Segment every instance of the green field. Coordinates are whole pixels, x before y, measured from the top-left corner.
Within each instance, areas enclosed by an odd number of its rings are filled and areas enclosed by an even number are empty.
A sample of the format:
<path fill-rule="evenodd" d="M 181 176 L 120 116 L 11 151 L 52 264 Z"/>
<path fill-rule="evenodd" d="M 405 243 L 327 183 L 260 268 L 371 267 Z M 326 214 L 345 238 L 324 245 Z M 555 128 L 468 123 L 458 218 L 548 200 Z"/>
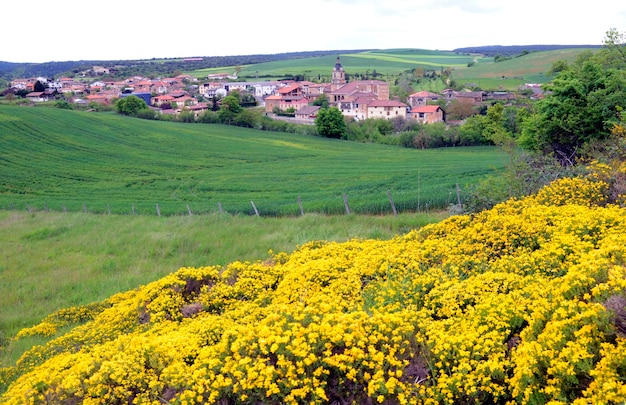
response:
<path fill-rule="evenodd" d="M 305 213 L 314 212 L 332 214 L 345 213 L 344 194 L 348 199 L 350 212 L 375 214 L 390 213 L 389 191 L 399 212 L 445 207 L 456 202 L 457 184 L 462 191 L 488 174 L 500 171 L 505 165 L 504 155 L 494 147 L 423 150 L 359 143 L 293 134 L 267 132 L 242 128 L 208 124 L 188 124 L 143 120 L 106 113 L 81 112 L 42 107 L 21 107 L 0 105 L 0 208 L 24 210 L 84 211 L 98 213 L 125 214 L 179 215 L 217 212 L 220 206 L 225 212 L 253 214 L 255 206 L 261 216 L 300 215 L 298 197 Z"/>
<path fill-rule="evenodd" d="M 292 252 L 296 247 L 312 240 L 345 241 L 354 238 L 372 238 L 387 239 L 441 219 L 448 215 L 444 212 L 430 212 L 382 216 L 346 215 L 327 216 L 315 214 L 294 218 L 275 218 L 220 214 L 160 217 L 152 216 L 102 215 L 75 213 L 0 211 L 0 314 L 0 368 L 14 363 L 23 351 L 32 345 L 42 343 L 42 338 L 32 338 L 9 344 L 9 339 L 21 329 L 38 323 L 47 315 L 57 310 L 101 301 L 116 293 L 130 290 L 159 279 L 181 267 L 193 266 L 224 265 L 236 261 L 254 261 L 268 259 L 270 249 L 276 252 Z"/>
<path fill-rule="evenodd" d="M 401 73 L 419 68 L 430 70 L 437 70 L 448 67 L 463 67 L 477 58 L 476 56 L 440 51 L 433 51 L 417 49 L 390 49 L 384 50 L 326 56 L 262 63 L 252 65 L 242 66 L 238 76 L 243 80 L 253 80 L 257 77 L 262 78 L 283 78 L 287 76 L 302 75 L 308 78 L 318 78 L 329 79 L 337 57 L 341 57 L 341 62 L 347 74 L 371 74 L 375 71 L 384 77 L 397 75 Z M 189 73 L 195 76 L 206 78 L 209 73 L 234 71 L 235 67 L 200 70 Z"/>
<path fill-rule="evenodd" d="M 493 58 L 479 55 L 461 54 L 452 52 L 417 49 L 387 49 L 329 56 L 280 61 L 241 66 L 240 79 L 246 81 L 264 78 L 277 79 L 299 75 L 309 79 L 320 79 L 328 81 L 338 55 L 345 70 L 348 75 L 378 73 L 383 80 L 393 81 L 399 74 L 420 68 L 426 70 L 439 70 L 449 68 L 453 70 L 452 76 L 455 81 L 468 87 L 479 87 L 485 90 L 515 90 L 525 83 L 544 83 L 552 79 L 548 73 L 554 62 L 564 60 L 571 64 L 581 52 L 589 51 L 589 49 L 566 49 L 532 52 L 525 55 L 495 63 Z M 206 78 L 210 73 L 235 71 L 235 66 L 231 67 L 199 70 L 188 73 L 200 78 Z M 438 91 L 441 89 L 427 88 L 427 90 Z M 474 64 L 469 67 L 470 61 Z"/>

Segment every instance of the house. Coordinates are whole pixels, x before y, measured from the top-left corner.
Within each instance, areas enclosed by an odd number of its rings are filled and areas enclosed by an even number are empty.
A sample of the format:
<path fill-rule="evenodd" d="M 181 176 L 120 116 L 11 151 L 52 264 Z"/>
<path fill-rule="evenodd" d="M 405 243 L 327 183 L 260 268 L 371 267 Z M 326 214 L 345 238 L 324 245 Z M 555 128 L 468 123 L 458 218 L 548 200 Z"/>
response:
<path fill-rule="evenodd" d="M 446 122 L 446 113 L 440 106 L 436 105 L 420 105 L 412 108 L 409 114 L 410 118 L 414 119 L 419 122 L 424 123 L 429 123 Z"/>
<path fill-rule="evenodd" d="M 195 98 L 186 95 L 181 97 L 175 98 L 173 102 L 178 108 L 182 108 L 186 106 L 191 106 L 197 104 L 198 104 L 198 100 Z"/>
<path fill-rule="evenodd" d="M 344 116 L 353 118 L 359 120 L 366 119 L 368 114 L 367 107 L 369 103 L 376 99 L 376 95 L 369 93 L 356 93 L 338 103 L 337 108 L 341 111 Z"/>
<path fill-rule="evenodd" d="M 443 97 L 439 94 L 426 91 L 420 91 L 407 96 L 407 102 L 410 107 L 422 106 L 435 103 Z"/>
<path fill-rule="evenodd" d="M 447 89 L 442 91 L 443 96 L 447 101 L 456 100 L 461 100 L 461 99 L 469 101 L 473 103 L 479 103 L 485 100 L 486 93 L 482 91 L 474 91 L 476 92 L 468 91 L 458 91 L 451 89 Z"/>
<path fill-rule="evenodd" d="M 31 92 L 26 95 L 27 99 L 34 102 L 44 102 L 49 100 L 49 95 L 44 92 Z"/>
<path fill-rule="evenodd" d="M 157 107 L 161 107 L 165 104 L 170 105 L 172 104 L 175 98 L 173 96 L 169 95 L 161 95 L 153 97 L 152 101 L 152 105 Z"/>
<path fill-rule="evenodd" d="M 316 106 L 308 105 L 303 107 L 296 111 L 295 116 L 296 119 L 306 121 L 310 121 L 315 119 L 319 110 L 322 107 Z"/>
<path fill-rule="evenodd" d="M 203 112 L 211 110 L 211 108 L 208 104 L 204 103 L 195 103 L 197 104 L 187 106 L 185 109 L 193 113 L 196 119 L 200 116 Z"/>
<path fill-rule="evenodd" d="M 407 112 L 407 105 L 401 102 L 393 100 L 373 100 L 367 104 L 367 118 L 378 119 L 392 119 L 398 117 L 406 118 Z"/>

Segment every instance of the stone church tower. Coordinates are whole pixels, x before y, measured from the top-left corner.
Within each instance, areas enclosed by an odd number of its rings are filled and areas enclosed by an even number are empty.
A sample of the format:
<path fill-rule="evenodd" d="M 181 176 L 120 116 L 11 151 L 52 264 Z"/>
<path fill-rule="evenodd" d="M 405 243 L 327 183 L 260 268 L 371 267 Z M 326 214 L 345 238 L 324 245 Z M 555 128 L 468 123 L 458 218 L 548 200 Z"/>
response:
<path fill-rule="evenodd" d="M 334 90 L 339 88 L 343 86 L 346 82 L 345 73 L 341 64 L 339 56 L 337 57 L 335 66 L 334 66 L 332 74 L 331 89 Z"/>

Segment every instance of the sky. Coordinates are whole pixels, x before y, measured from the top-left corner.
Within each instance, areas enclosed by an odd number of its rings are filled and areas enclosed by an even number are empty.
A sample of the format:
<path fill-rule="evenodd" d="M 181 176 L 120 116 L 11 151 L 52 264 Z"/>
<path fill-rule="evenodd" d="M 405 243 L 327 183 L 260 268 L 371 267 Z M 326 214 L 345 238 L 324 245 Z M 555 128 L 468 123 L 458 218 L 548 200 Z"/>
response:
<path fill-rule="evenodd" d="M 94 61 L 287 53 L 287 52 L 367 49 L 415 48 L 434 50 L 451 50 L 456 48 L 491 45 L 601 45 L 609 28 L 626 33 L 626 0 L 597 0 L 590 2 L 566 0 L 281 0 L 257 0 L 239 1 L 207 0 L 164 1 L 130 0 L 84 1 L 70 0 L 11 0 L 2 5 L 2 39 L 0 47 L 0 62 Z"/>

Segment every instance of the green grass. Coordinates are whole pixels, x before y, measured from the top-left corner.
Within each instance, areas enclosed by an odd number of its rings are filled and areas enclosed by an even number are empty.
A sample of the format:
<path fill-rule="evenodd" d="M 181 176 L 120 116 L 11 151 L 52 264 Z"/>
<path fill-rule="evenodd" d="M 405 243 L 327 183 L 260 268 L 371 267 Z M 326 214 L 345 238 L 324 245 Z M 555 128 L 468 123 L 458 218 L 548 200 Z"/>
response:
<path fill-rule="evenodd" d="M 591 51 L 589 49 L 564 48 L 556 50 L 534 52 L 494 64 L 494 58 L 477 55 L 458 54 L 453 52 L 417 49 L 387 49 L 333 56 L 315 57 L 284 61 L 279 61 L 243 66 L 239 74 L 240 80 L 253 80 L 257 77 L 274 79 L 303 74 L 305 78 L 329 80 L 337 56 L 340 56 L 343 67 L 348 74 L 380 73 L 383 79 L 392 81 L 394 77 L 401 73 L 419 68 L 427 70 L 453 69 L 453 79 L 461 84 L 466 84 L 470 87 L 477 86 L 485 90 L 516 90 L 525 83 L 544 83 L 552 79 L 548 72 L 555 61 L 564 60 L 571 64 L 581 52 Z M 222 72 L 234 72 L 236 67 L 231 67 L 200 70 L 188 73 L 200 78 L 206 78 L 209 73 Z M 434 88 L 424 88 L 431 91 L 441 91 L 441 88 Z M 473 66 L 468 67 L 469 62 L 474 62 Z"/>
<path fill-rule="evenodd" d="M 346 72 L 351 75 L 377 72 L 385 76 L 397 75 L 401 73 L 419 68 L 430 70 L 437 70 L 448 67 L 462 67 L 477 57 L 444 51 L 434 51 L 418 49 L 385 49 L 387 50 L 370 51 L 330 56 L 317 57 L 271 62 L 242 66 L 238 76 L 243 80 L 253 80 L 257 77 L 277 79 L 289 76 L 302 75 L 308 78 L 329 78 L 336 61 L 337 56 L 341 57 L 341 62 Z M 233 72 L 235 67 L 197 70 L 189 73 L 197 77 L 206 78 L 209 73 L 222 72 Z"/>
<path fill-rule="evenodd" d="M 291 252 L 298 246 L 312 240 L 344 241 L 354 238 L 370 238 L 385 239 L 442 219 L 447 214 L 439 212 L 378 216 L 349 215 L 329 216 L 310 214 L 295 218 L 270 218 L 222 214 L 172 217 L 100 215 L 77 213 L 31 213 L 11 211 L 0 211 L 0 314 L 0 366 L 14 364 L 20 354 L 34 344 L 42 344 L 42 338 L 30 338 L 11 345 L 7 340 L 23 328 L 32 326 L 57 309 L 83 305 L 103 300 L 118 292 L 127 291 L 156 280 L 184 266 L 224 265 L 234 261 L 252 261 L 268 259 L 270 250 L 277 252 Z"/>
<path fill-rule="evenodd" d="M 492 58 L 477 59 L 476 63 L 472 66 L 455 68 L 453 75 L 454 80 L 462 84 L 474 84 L 483 89 L 493 89 L 516 90 L 525 83 L 544 83 L 552 79 L 549 72 L 555 62 L 562 60 L 573 63 L 582 52 L 593 51 L 589 49 L 566 48 L 557 50 L 535 52 L 531 52 L 523 56 L 505 60 L 495 63 Z"/>
<path fill-rule="evenodd" d="M 226 212 L 254 214 L 252 201 L 262 215 L 299 215 L 298 196 L 306 213 L 340 214 L 345 212 L 343 194 L 347 195 L 351 212 L 376 214 L 392 212 L 386 191 L 390 191 L 399 211 L 417 211 L 426 207 L 442 208 L 456 201 L 456 184 L 464 190 L 488 174 L 496 173 L 506 165 L 503 154 L 493 147 L 420 150 L 328 139 L 303 135 L 267 132 L 230 126 L 149 121 L 120 116 L 112 113 L 91 113 L 40 107 L 20 107 L 2 105 L 0 113 L 0 209 L 74 211 L 120 214 L 132 214 L 133 206 L 137 214 L 157 215 L 157 204 L 162 215 L 187 215 L 187 205 L 193 214 L 217 212 L 219 205 Z"/>

